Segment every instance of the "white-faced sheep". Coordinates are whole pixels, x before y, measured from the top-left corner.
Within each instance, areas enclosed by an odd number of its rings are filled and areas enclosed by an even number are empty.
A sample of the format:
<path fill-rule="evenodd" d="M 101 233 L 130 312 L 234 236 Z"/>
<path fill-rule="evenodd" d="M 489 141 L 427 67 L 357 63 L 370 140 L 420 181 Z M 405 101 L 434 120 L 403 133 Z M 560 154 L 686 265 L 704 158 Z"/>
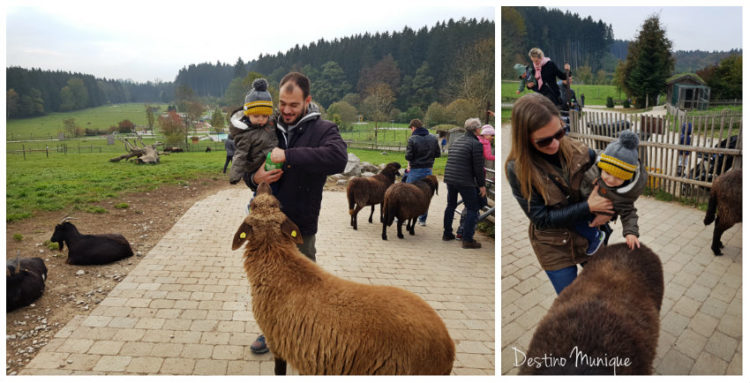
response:
<path fill-rule="evenodd" d="M 93 235 L 81 234 L 73 224 L 67 221 L 70 217 L 66 217 L 60 224 L 56 225 L 55 230 L 50 240 L 59 244 L 60 251 L 64 249 L 64 244 L 68 245 L 68 257 L 65 263 L 76 265 L 92 265 L 107 264 L 133 255 L 132 249 L 126 238 L 120 234 L 103 234 Z"/>
<path fill-rule="evenodd" d="M 357 177 L 350 179 L 347 185 L 347 198 L 351 217 L 350 224 L 357 231 L 357 213 L 366 206 L 371 206 L 371 213 L 368 221 L 372 224 L 372 218 L 376 204 L 382 205 L 385 193 L 388 187 L 394 184 L 396 176 L 401 166 L 398 162 L 393 162 L 388 164 L 381 170 L 379 174 L 369 177 Z M 381 209 L 380 221 L 382 222 L 383 218 Z"/>
<path fill-rule="evenodd" d="M 256 196 L 251 203 L 250 213 L 244 220 L 233 238 L 232 249 L 238 249 L 245 241 L 244 266 L 251 288 L 253 314 L 258 325 L 267 339 L 268 346 L 276 358 L 276 374 L 285 374 L 285 360 L 302 374 L 370 375 L 375 374 L 418 374 L 423 375 L 450 374 L 455 356 L 455 346 L 441 318 L 427 303 L 416 295 L 403 289 L 389 286 L 373 286 L 348 281 L 330 274 L 300 253 L 296 244 L 301 242 L 301 235 L 296 225 L 281 212 L 278 200 L 272 196 L 269 186 L 264 183 L 259 186 Z"/>
<path fill-rule="evenodd" d="M 720 249 L 724 247 L 721 238 L 722 234 L 736 223 L 742 222 L 742 169 L 736 169 L 727 172 L 713 180 L 711 189 L 709 202 L 704 221 L 704 225 L 709 225 L 716 220 L 714 230 L 711 248 L 716 256 L 723 255 Z"/>
<path fill-rule="evenodd" d="M 658 256 L 644 245 L 631 251 L 625 243 L 604 247 L 587 263 L 578 277 L 561 292 L 535 330 L 527 352 L 518 359 L 522 374 L 651 374 L 658 341 L 660 323 L 659 314 L 663 298 L 664 286 L 662 266 Z"/>
<path fill-rule="evenodd" d="M 45 283 L 47 276 L 47 269 L 44 262 L 41 258 L 36 257 L 32 258 L 17 258 L 6 262 L 6 311 L 9 312 L 21 307 L 27 306 L 42 296 L 45 287 Z"/>
<path fill-rule="evenodd" d="M 402 224 L 406 222 L 406 228 L 410 235 L 414 235 L 414 227 L 419 216 L 427 212 L 433 195 L 438 193 L 438 181 L 436 176 L 429 175 L 424 178 L 412 184 L 402 183 L 395 184 L 389 187 L 386 191 L 382 207 L 383 213 L 383 220 L 382 239 L 387 240 L 386 228 L 392 224 L 395 218 L 398 218 L 397 227 L 397 237 L 403 239 L 402 230 Z"/>

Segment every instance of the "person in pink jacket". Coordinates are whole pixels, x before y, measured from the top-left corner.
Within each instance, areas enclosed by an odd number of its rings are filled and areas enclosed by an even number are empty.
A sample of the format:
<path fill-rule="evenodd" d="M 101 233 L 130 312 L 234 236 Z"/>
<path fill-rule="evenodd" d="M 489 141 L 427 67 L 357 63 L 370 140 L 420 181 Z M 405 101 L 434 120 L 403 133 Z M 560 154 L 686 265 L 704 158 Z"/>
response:
<path fill-rule="evenodd" d="M 481 130 L 479 138 L 480 143 L 482 143 L 483 147 L 483 154 L 485 159 L 488 160 L 494 161 L 495 157 L 492 151 L 492 141 L 495 135 L 494 128 L 490 125 L 484 125 Z"/>

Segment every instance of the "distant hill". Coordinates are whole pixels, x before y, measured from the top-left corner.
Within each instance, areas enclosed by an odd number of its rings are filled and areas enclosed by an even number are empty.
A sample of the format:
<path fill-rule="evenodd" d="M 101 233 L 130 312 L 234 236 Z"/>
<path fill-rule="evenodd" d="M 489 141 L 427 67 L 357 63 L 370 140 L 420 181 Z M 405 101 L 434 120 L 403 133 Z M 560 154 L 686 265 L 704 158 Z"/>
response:
<path fill-rule="evenodd" d="M 742 55 L 742 50 L 718 51 L 700 51 L 702 50 L 686 51 L 681 50 L 673 52 L 675 63 L 674 73 L 695 72 L 708 66 L 717 64 L 723 59 L 731 55 Z M 628 46 L 630 41 L 625 40 L 614 40 L 608 51 L 618 60 L 624 60 L 627 55 Z"/>

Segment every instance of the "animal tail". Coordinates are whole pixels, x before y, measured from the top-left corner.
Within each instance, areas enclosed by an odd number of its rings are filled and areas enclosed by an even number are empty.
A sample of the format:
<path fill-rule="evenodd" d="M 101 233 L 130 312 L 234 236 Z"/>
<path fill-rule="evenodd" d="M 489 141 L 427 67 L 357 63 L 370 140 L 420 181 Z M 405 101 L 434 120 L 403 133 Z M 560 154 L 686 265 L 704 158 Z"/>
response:
<path fill-rule="evenodd" d="M 717 207 L 717 199 L 716 194 L 712 190 L 709 201 L 708 206 L 704 220 L 704 225 L 710 225 L 715 219 Z"/>
<path fill-rule="evenodd" d="M 383 210 L 383 223 L 388 226 L 392 225 L 396 215 L 396 211 L 398 210 L 398 206 L 394 206 L 394 201 L 385 198 L 381 206 Z"/>

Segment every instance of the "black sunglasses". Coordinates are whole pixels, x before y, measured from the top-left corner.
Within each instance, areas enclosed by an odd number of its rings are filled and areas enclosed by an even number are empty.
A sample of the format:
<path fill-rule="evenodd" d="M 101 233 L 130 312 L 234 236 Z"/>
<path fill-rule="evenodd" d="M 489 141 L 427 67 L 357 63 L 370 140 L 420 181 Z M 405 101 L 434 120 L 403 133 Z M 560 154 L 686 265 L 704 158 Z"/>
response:
<path fill-rule="evenodd" d="M 565 132 L 564 129 L 560 129 L 559 131 L 552 136 L 551 136 L 536 140 L 535 143 L 538 147 L 545 147 L 551 144 L 553 140 L 560 140 L 565 136 Z"/>

